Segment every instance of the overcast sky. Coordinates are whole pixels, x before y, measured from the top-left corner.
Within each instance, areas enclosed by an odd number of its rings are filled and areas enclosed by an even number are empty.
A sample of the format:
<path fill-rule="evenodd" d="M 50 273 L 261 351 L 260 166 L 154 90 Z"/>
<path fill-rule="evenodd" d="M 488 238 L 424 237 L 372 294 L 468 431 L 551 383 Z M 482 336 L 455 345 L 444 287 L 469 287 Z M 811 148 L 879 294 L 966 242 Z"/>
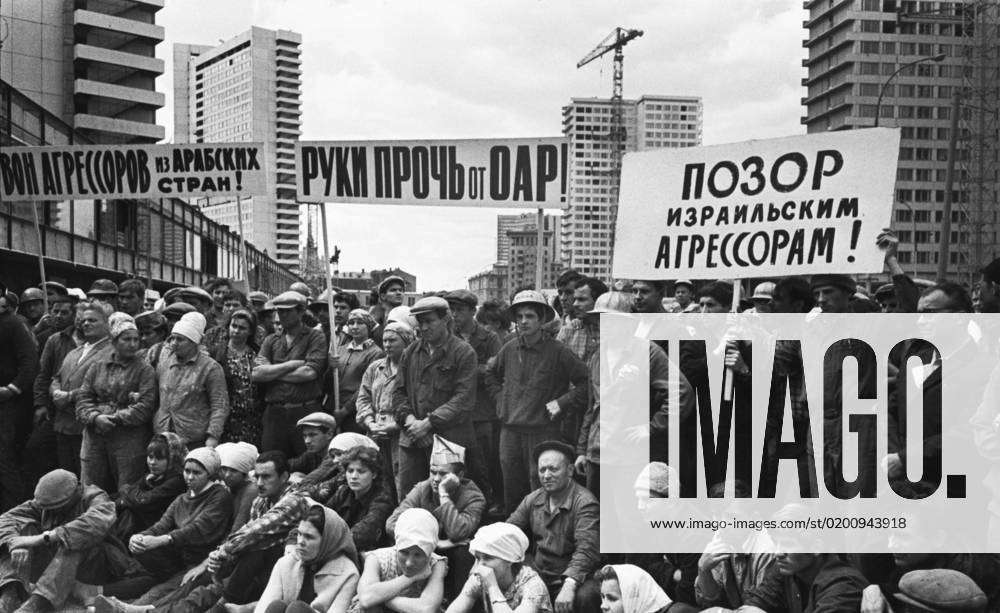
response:
<path fill-rule="evenodd" d="M 617 26 L 644 30 L 645 34 L 625 47 L 624 90 L 627 99 L 647 94 L 701 96 L 704 104 L 704 145 L 804 133 L 801 123 L 803 11 L 801 0 L 631 0 L 627 2 L 568 0 L 421 0 L 169 0 L 157 19 L 166 30 L 166 41 L 156 50 L 168 67 L 157 88 L 168 93 L 168 103 L 158 117 L 172 141 L 172 44 L 179 43 L 217 44 L 255 25 L 271 29 L 287 29 L 302 33 L 303 140 L 526 137 L 560 135 L 562 106 L 573 97 L 611 96 L 611 54 L 578 70 L 575 64 Z M 510 211 L 329 204 L 331 242 L 341 247 L 341 271 L 399 266 L 417 276 L 419 290 L 465 287 L 467 277 L 488 267 L 495 259 L 496 214 Z"/>

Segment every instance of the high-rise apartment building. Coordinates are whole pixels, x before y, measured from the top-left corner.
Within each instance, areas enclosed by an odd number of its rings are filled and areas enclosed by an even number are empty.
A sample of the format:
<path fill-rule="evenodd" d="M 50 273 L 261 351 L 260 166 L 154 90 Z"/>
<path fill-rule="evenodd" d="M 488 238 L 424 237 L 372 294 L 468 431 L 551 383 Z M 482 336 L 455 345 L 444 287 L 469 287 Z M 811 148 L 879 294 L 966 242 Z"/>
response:
<path fill-rule="evenodd" d="M 563 132 L 570 140 L 569 198 L 562 220 L 560 250 L 563 266 L 573 268 L 585 275 L 611 279 L 612 233 L 612 208 L 617 192 L 617 176 L 613 173 L 612 100 L 602 98 L 574 98 L 563 110 Z M 660 148 L 696 146 L 702 143 L 702 102 L 699 97 L 650 95 L 634 100 L 623 100 L 622 119 L 625 130 L 624 151 L 638 151 Z"/>
<path fill-rule="evenodd" d="M 497 216 L 497 263 L 506 263 L 509 259 L 509 254 L 511 245 L 510 238 L 508 233 L 512 231 L 524 231 L 528 230 L 537 231 L 537 212 Z M 554 255 L 555 259 L 559 259 L 558 247 L 559 248 L 560 217 L 556 215 L 544 215 L 544 231 L 554 231 L 556 235 L 554 246 L 555 251 Z"/>
<path fill-rule="evenodd" d="M 165 96 L 155 90 L 155 80 L 164 70 L 163 61 L 155 58 L 155 46 L 164 40 L 164 28 L 155 24 L 157 12 L 164 6 L 164 0 L 31 0 L 18 2 L 0 2 L 0 17 L 6 37 L 0 48 L 0 77 L 14 88 L 73 128 L 77 134 L 95 144 L 154 143 L 164 138 L 164 128 L 156 124 L 155 112 L 165 104 Z"/>
<path fill-rule="evenodd" d="M 982 146 L 992 147 L 993 171 L 993 194 L 996 189 L 996 41 L 983 40 L 989 28 L 996 33 L 996 1 L 806 0 L 803 5 L 810 15 L 803 25 L 809 32 L 803 44 L 809 56 L 802 63 L 808 70 L 802 122 L 810 133 L 875 126 L 900 127 L 902 136 L 897 176 L 893 225 L 900 239 L 899 261 L 906 270 L 931 279 L 936 272 L 946 190 L 947 170 L 955 94 L 960 94 L 958 110 L 958 152 L 954 185 L 949 265 L 952 272 L 972 267 L 970 248 L 989 232 L 986 242 L 996 246 L 996 212 L 980 210 L 983 204 L 969 201 L 970 191 L 970 159 L 982 155 Z M 980 44 L 993 59 L 991 94 L 969 105 L 970 82 L 983 67 L 976 67 Z M 992 134 L 979 134 L 971 117 L 992 103 Z M 979 11 L 992 3 L 993 24 L 983 28 L 977 21 L 990 16 Z M 982 253 L 972 257 L 989 261 L 990 254 Z"/>
<path fill-rule="evenodd" d="M 217 46 L 179 44 L 174 46 L 174 142 L 263 142 L 264 162 L 269 170 L 267 195 L 250 198 L 243 202 L 243 225 L 247 240 L 268 253 L 283 265 L 298 271 L 300 261 L 300 210 L 295 198 L 294 146 L 301 133 L 301 80 L 300 55 L 301 35 L 294 32 L 253 28 Z M 209 217 L 238 230 L 234 203 L 210 200 L 203 203 L 203 212 Z"/>

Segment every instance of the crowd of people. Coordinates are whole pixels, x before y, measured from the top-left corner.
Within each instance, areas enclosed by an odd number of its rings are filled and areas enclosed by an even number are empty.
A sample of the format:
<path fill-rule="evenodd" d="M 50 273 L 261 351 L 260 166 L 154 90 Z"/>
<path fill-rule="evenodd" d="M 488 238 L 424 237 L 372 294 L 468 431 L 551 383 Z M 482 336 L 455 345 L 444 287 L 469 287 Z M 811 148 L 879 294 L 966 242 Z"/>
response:
<path fill-rule="evenodd" d="M 663 313 L 676 318 L 734 310 L 734 283 L 647 280 L 611 283 L 567 270 L 560 276 L 554 301 L 531 289 L 517 291 L 508 304 L 480 301 L 467 289 L 433 293 L 403 307 L 404 280 L 390 276 L 373 289 L 374 306 L 363 309 L 349 292 L 319 293 L 299 282 L 277 296 L 240 291 L 226 278 L 156 294 L 138 280 L 96 280 L 86 292 L 54 282 L 0 291 L 0 548 L 0 613 L 54 611 L 85 605 L 96 611 L 415 612 L 678 612 L 703 610 L 828 611 L 1000 611 L 1000 555 L 961 553 L 838 555 L 779 546 L 740 552 L 717 542 L 692 554 L 601 554 L 599 542 L 600 449 L 600 313 Z M 922 286 L 903 273 L 895 257 L 896 237 L 887 231 L 879 240 L 892 281 L 869 296 L 848 275 L 830 274 L 759 281 L 736 309 L 763 313 L 1000 312 L 1000 260 L 989 265 L 974 292 L 953 282 Z M 669 407 L 668 394 L 651 383 L 649 438 L 665 437 L 669 410 L 691 411 L 708 373 L 696 356 L 679 355 L 682 407 Z M 640 482 L 647 498 L 668 496 L 672 469 L 653 456 Z M 666 381 L 667 351 L 650 342 L 650 380 Z M 737 375 L 746 372 L 751 358 L 733 344 L 725 362 Z M 896 449 L 886 469 L 906 472 L 905 459 Z M 989 538 L 1000 540 L 1000 520 L 991 521 Z"/>

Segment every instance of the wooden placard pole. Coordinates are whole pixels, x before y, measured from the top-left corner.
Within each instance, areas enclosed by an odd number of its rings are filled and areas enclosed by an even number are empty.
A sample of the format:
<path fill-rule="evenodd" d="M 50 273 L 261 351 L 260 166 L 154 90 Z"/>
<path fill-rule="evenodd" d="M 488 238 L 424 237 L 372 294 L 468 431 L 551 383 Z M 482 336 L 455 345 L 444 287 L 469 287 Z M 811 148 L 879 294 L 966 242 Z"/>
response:
<path fill-rule="evenodd" d="M 323 267 L 327 292 L 327 300 L 330 325 L 330 344 L 329 351 L 332 358 L 336 360 L 339 356 L 338 351 L 337 332 L 334 313 L 332 280 L 329 268 L 330 263 L 329 244 L 326 209 L 326 203 L 320 203 L 321 221 L 323 240 L 324 262 Z M 340 410 L 339 383 L 339 368 L 332 368 L 335 404 L 336 410 Z"/>
<path fill-rule="evenodd" d="M 42 238 L 37 208 L 39 206 L 33 202 L 30 205 L 32 209 L 33 217 L 33 222 L 37 240 L 38 248 L 38 261 L 40 276 L 40 285 L 43 290 L 43 303 L 46 314 L 49 310 L 49 305 L 47 295 L 47 291 L 45 287 L 46 279 Z"/>

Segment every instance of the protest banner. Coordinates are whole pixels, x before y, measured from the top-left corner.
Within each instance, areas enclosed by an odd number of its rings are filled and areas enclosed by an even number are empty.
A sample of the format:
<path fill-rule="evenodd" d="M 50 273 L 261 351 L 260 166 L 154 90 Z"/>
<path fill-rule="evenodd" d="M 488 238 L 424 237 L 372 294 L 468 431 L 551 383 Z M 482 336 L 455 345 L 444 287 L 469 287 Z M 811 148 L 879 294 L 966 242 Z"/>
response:
<path fill-rule="evenodd" d="M 871 317 L 858 314 L 740 314 L 685 314 L 683 326 L 675 318 L 653 315 L 601 315 L 600 457 L 601 461 L 601 550 L 605 552 L 703 552 L 710 542 L 723 541 L 739 550 L 753 537 L 797 539 L 806 551 L 884 552 L 892 536 L 896 553 L 922 553 L 943 547 L 932 542 L 940 529 L 959 551 L 995 552 L 1000 544 L 983 538 L 1000 502 L 1000 489 L 981 485 L 996 483 L 1000 445 L 1000 315 L 943 313 L 882 315 L 875 326 Z M 741 356 L 733 399 L 725 401 L 721 384 L 729 351 Z M 652 371 L 649 341 L 659 341 L 670 357 L 686 356 L 685 361 Z"/>
<path fill-rule="evenodd" d="M 160 145 L 105 145 L 26 147 L 0 147 L 0 197 L 12 201 L 40 201 L 103 198 L 221 197 L 263 195 L 267 193 L 263 145 L 259 143 L 223 143 L 218 144 Z"/>
<path fill-rule="evenodd" d="M 740 278 L 828 272 L 869 273 L 882 271 L 883 257 L 876 245 L 876 236 L 890 224 L 900 136 L 898 129 L 879 128 L 709 146 L 630 153 L 624 157 L 613 260 L 615 277 L 649 279 L 691 278 L 696 279 Z"/>
<path fill-rule="evenodd" d="M 321 202 L 442 206 L 524 208 L 562 208 L 566 201 L 568 144 L 565 138 L 548 138 L 396 141 L 309 141 L 296 143 L 297 199 L 301 202 Z"/>

